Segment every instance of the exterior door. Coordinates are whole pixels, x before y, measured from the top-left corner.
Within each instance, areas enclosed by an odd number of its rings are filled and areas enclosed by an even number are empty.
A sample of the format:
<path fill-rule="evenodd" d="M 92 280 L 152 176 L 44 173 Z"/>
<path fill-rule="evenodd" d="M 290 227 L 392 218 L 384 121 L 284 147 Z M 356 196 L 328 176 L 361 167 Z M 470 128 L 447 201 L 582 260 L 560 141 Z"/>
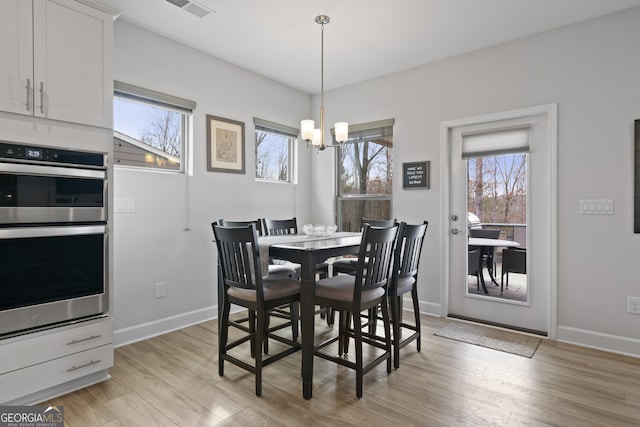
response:
<path fill-rule="evenodd" d="M 544 333 L 551 336 L 555 326 L 555 265 L 555 150 L 556 105 L 549 105 L 485 116 L 464 119 L 443 123 L 443 164 L 446 170 L 444 214 L 447 236 L 443 239 L 447 262 L 442 301 L 445 314 Z M 528 265 L 527 278 L 529 293 L 526 302 L 520 303 L 468 293 L 467 247 L 468 242 L 467 205 L 467 160 L 462 157 L 462 145 L 463 135 L 484 132 L 490 133 L 523 126 L 529 128 L 529 143 L 527 193 L 527 233 L 526 240 Z"/>

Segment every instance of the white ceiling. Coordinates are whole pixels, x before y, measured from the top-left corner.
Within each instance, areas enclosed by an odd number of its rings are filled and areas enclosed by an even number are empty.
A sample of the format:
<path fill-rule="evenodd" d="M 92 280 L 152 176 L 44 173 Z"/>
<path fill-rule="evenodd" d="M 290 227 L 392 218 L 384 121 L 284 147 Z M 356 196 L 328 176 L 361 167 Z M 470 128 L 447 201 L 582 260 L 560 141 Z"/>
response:
<path fill-rule="evenodd" d="M 96 0 L 122 12 L 120 18 L 308 93 L 320 93 L 320 25 L 315 23 L 315 16 L 322 14 L 330 15 L 331 22 L 325 26 L 324 81 L 325 91 L 480 49 L 639 5 L 639 0 L 194 0 L 198 4 L 216 11 L 200 18 L 164 0 Z"/>

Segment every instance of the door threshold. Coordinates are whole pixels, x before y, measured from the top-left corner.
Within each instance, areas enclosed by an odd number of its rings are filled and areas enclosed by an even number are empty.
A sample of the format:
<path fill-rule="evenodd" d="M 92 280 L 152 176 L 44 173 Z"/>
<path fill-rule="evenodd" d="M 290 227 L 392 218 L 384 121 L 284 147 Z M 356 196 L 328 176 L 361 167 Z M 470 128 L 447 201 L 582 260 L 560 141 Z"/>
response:
<path fill-rule="evenodd" d="M 538 331 L 536 330 L 509 325 L 472 318 L 470 317 L 452 314 L 447 315 L 447 317 L 452 319 L 465 321 L 467 322 L 481 324 L 500 328 L 509 330 L 543 337 L 547 337 L 548 333 L 544 331 Z"/>

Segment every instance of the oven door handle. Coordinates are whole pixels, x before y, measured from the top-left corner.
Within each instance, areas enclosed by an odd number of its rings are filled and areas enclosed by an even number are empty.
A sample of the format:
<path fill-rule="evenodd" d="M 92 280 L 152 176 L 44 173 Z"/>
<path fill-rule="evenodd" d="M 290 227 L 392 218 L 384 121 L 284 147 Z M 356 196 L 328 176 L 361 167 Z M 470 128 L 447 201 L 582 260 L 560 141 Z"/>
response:
<path fill-rule="evenodd" d="M 43 176 L 62 177 L 87 178 L 106 179 L 106 170 L 81 169 L 51 166 L 11 163 L 2 163 L 2 173 L 12 173 L 26 175 L 34 175 Z"/>
<path fill-rule="evenodd" d="M 24 227 L 4 228 L 0 229 L 0 239 L 34 238 L 35 237 L 47 237 L 70 236 L 96 234 L 105 234 L 107 229 L 107 224 L 101 224 L 99 225 L 73 226 L 30 227 Z"/>

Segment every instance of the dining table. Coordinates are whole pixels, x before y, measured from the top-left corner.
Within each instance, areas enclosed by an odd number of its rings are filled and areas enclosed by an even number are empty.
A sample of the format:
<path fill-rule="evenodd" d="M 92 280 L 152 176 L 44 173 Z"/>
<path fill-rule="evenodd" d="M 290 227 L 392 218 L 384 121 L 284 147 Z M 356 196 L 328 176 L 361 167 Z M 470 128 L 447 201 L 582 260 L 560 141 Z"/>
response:
<path fill-rule="evenodd" d="M 468 247 L 490 247 L 494 248 L 501 247 L 517 247 L 521 244 L 515 241 L 502 239 L 480 238 L 469 237 L 468 242 Z M 485 294 L 489 293 L 484 280 L 483 274 L 482 261 L 482 257 L 480 260 L 479 273 L 480 271 L 479 277 L 481 285 Z M 491 281 L 497 286 L 499 286 L 493 274 L 493 268 L 487 268 Z"/>
<path fill-rule="evenodd" d="M 283 259 L 300 265 L 301 294 L 300 309 L 301 328 L 302 360 L 303 394 L 304 399 L 312 398 L 313 378 L 313 363 L 315 327 L 315 283 L 316 265 L 325 261 L 330 258 L 358 253 L 362 237 L 361 233 L 347 232 L 338 232 L 331 235 L 321 236 L 293 235 L 263 236 L 257 239 L 261 254 L 261 261 L 263 252 L 272 258 Z"/>

